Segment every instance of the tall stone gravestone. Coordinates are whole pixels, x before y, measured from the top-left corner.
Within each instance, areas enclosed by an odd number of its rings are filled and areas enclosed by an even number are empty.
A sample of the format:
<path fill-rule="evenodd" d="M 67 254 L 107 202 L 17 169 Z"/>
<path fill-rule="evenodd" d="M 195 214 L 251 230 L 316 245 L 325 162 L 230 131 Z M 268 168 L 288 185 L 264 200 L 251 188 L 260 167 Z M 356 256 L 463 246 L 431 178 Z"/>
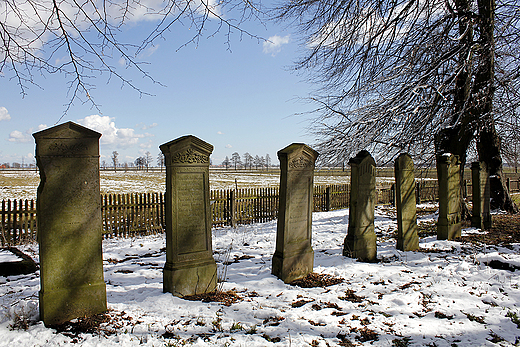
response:
<path fill-rule="evenodd" d="M 368 151 L 362 150 L 355 157 L 350 159 L 349 164 L 351 167 L 351 186 L 350 199 L 349 222 L 347 235 L 345 239 L 344 246 L 343 255 L 368 262 L 373 262 L 377 261 L 377 245 L 374 227 L 375 188 L 376 168 L 375 161 Z"/>
<path fill-rule="evenodd" d="M 490 211 L 490 184 L 489 173 L 486 164 L 483 162 L 473 162 L 471 167 L 472 171 L 472 199 L 473 207 L 472 226 L 482 229 L 491 229 L 492 221 Z"/>
<path fill-rule="evenodd" d="M 414 167 L 413 162 L 409 154 L 403 153 L 395 160 L 395 182 L 397 221 L 398 228 L 397 249 L 404 251 L 411 251 L 419 248 L 419 240 L 417 231 L 416 210 L 416 197 L 415 186 Z"/>
<path fill-rule="evenodd" d="M 39 301 L 40 317 L 46 325 L 58 324 L 75 318 L 94 315 L 106 311 L 106 288 L 103 277 L 102 256 L 102 224 L 99 167 L 99 139 L 101 134 L 74 123 L 69 122 L 33 134 L 36 141 L 36 159 L 40 174 L 40 183 L 37 193 L 37 215 L 40 264 L 40 283 Z"/>
<path fill-rule="evenodd" d="M 213 146 L 194 136 L 188 135 L 159 146 L 165 157 L 166 171 L 166 195 L 165 206 L 166 228 L 166 261 L 163 274 L 163 290 L 178 296 L 192 295 L 215 291 L 217 276 L 217 266 L 212 254 L 212 244 L 211 231 L 212 221 L 209 197 L 209 157 L 213 150 Z"/>
<path fill-rule="evenodd" d="M 280 197 L 276 241 L 276 248 L 272 262 L 272 273 L 286 283 L 304 277 L 313 271 L 314 252 L 311 245 L 313 198 L 313 179 L 315 162 L 318 153 L 305 144 L 294 143 L 278 152 L 278 157 L 280 161 L 281 174 L 280 179 Z"/>
<path fill-rule="evenodd" d="M 460 179 L 460 167 L 459 156 L 447 153 L 437 157 L 437 171 L 439 191 L 439 214 L 437 226 L 437 238 L 440 240 L 450 240 L 461 236 L 461 223 L 460 196 L 461 192 Z"/>

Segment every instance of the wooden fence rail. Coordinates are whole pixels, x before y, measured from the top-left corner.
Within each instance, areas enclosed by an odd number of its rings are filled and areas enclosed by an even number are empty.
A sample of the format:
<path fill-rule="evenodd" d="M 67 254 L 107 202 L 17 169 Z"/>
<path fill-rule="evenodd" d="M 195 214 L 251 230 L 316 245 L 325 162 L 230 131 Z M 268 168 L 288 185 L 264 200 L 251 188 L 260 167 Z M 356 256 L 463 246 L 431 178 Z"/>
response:
<path fill-rule="evenodd" d="M 131 237 L 139 235 L 163 232 L 165 224 L 164 193 L 134 193 L 132 194 L 109 194 L 101 196 L 103 231 L 106 238 L 119 237 Z M 277 218 L 279 203 L 279 188 L 251 188 L 234 190 L 212 190 L 210 194 L 212 221 L 214 227 L 231 226 L 269 221 Z M 36 240 L 37 225 L 36 220 L 36 205 L 34 200 L 3 200 L 0 218 L 0 238 L 3 246 L 19 244 L 28 240 Z M 350 189 L 350 184 L 326 185 L 318 185 L 314 187 L 313 204 L 315 212 L 326 211 L 347 208 L 349 203 Z M 417 201 L 436 201 L 438 197 L 437 180 L 418 180 L 416 184 L 416 193 Z M 394 191 L 391 185 L 383 188 L 377 188 L 376 204 L 393 204 L 394 198 Z M 520 191 L 520 181 L 509 181 L 511 192 Z M 465 184 L 465 190 L 471 195 L 471 183 Z"/>

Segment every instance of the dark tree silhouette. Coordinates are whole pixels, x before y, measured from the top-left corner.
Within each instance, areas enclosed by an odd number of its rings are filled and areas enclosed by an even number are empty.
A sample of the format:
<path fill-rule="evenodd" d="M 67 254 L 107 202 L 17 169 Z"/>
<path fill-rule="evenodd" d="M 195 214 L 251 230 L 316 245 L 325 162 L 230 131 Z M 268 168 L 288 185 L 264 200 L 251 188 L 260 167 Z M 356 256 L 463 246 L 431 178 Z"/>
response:
<path fill-rule="evenodd" d="M 296 26 L 307 49 L 304 56 L 295 66 L 299 70 L 309 72 L 309 78 L 321 86 L 312 99 L 318 105 L 315 111 L 317 116 L 311 128 L 319 140 L 320 158 L 332 164 L 343 162 L 360 149 L 367 149 L 378 155 L 379 161 L 388 162 L 401 151 L 408 151 L 418 161 L 431 162 L 439 153 L 448 152 L 459 155 L 463 168 L 470 145 L 477 150 L 479 160 L 486 162 L 495 183 L 492 195 L 495 206 L 511 211 L 517 210 L 503 184 L 500 132 L 502 128 L 513 126 L 520 103 L 519 87 L 520 77 L 520 3 L 510 0 L 390 0 L 335 0 L 329 1 L 308 0 L 304 1 L 285 1 L 277 10 L 277 19 L 290 21 Z"/>

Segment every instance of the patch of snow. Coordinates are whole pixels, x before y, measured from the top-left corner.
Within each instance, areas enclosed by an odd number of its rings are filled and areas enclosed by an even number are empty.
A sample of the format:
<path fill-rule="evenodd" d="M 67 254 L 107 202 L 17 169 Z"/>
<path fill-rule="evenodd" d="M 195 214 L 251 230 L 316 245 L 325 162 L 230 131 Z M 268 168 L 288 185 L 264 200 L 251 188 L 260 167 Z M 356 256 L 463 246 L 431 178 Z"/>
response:
<path fill-rule="evenodd" d="M 271 261 L 275 247 L 276 221 L 249 225 L 213 229 L 213 249 L 222 279 L 221 290 L 234 290 L 244 299 L 227 307 L 217 303 L 208 303 L 184 300 L 162 291 L 162 269 L 165 263 L 165 235 L 159 235 L 128 239 L 110 239 L 103 241 L 104 272 L 110 315 L 123 317 L 115 334 L 102 335 L 82 334 L 76 339 L 46 327 L 38 320 L 39 273 L 8 278 L 0 283 L 0 346 L 151 346 L 187 345 L 192 346 L 336 346 L 346 338 L 356 345 L 389 346 L 396 340 L 409 339 L 410 346 L 496 346 L 491 340 L 500 337 L 500 346 L 513 346 L 520 333 L 511 316 L 520 313 L 520 272 L 494 269 L 482 263 L 495 258 L 513 264 L 520 264 L 517 244 L 511 249 L 498 246 L 481 246 L 453 241 L 440 241 L 433 237 L 422 238 L 419 245 L 428 252 L 403 252 L 396 249 L 391 234 L 396 229 L 395 218 L 377 208 L 375 227 L 378 233 L 378 263 L 362 263 L 342 255 L 348 222 L 348 209 L 326 212 L 313 213 L 312 245 L 314 250 L 314 272 L 345 278 L 343 283 L 323 288 L 301 288 L 285 284 L 271 274 Z M 16 316 L 26 317 L 32 323 L 26 331 L 9 328 L 15 323 Z M 361 342 L 363 328 L 377 333 L 377 340 Z M 28 245 L 21 249 L 37 259 L 36 245 Z M 346 300 L 349 291 L 360 297 L 360 303 Z M 301 306 L 291 304 L 301 300 L 309 301 Z M 280 344 L 268 341 L 279 337 Z M 225 261 L 240 259 L 225 266 Z"/>
<path fill-rule="evenodd" d="M 0 249 L 0 263 L 9 262 L 15 262 L 23 260 L 11 252 L 7 250 L 3 249 Z"/>

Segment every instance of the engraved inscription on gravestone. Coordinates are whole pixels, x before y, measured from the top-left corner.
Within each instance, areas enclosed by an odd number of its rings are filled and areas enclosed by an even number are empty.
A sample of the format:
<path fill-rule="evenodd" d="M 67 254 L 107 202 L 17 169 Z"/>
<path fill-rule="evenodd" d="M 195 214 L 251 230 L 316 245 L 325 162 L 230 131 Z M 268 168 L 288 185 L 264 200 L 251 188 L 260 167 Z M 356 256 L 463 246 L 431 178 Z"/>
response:
<path fill-rule="evenodd" d="M 292 189 L 290 195 L 289 214 L 288 212 L 289 219 L 288 221 L 292 230 L 288 235 L 287 241 L 290 243 L 303 241 L 310 238 L 308 223 L 309 222 L 308 217 L 312 212 L 310 209 L 309 196 L 308 192 L 309 188 L 313 186 L 311 183 L 311 178 L 308 177 L 295 182 L 293 181 Z"/>
<path fill-rule="evenodd" d="M 214 147 L 194 136 L 188 135 L 159 146 L 165 157 L 166 171 L 166 198 L 165 202 L 166 236 L 166 262 L 163 275 L 163 290 L 178 296 L 198 294 L 214 291 L 216 287 L 217 267 L 213 257 L 211 237 L 211 212 L 209 200 L 209 157 Z"/>
<path fill-rule="evenodd" d="M 186 231 L 178 234 L 178 244 L 187 246 L 179 250 L 179 254 L 184 254 L 203 251 L 207 250 L 205 233 L 206 227 L 205 193 L 204 184 L 204 173 L 200 172 L 185 172 L 179 171 L 176 177 L 177 189 L 177 229 Z"/>
<path fill-rule="evenodd" d="M 318 153 L 304 144 L 292 144 L 278 152 L 281 167 L 280 182 L 280 202 L 276 240 L 276 249 L 273 257 L 272 270 L 273 274 L 287 283 L 305 276 L 312 271 L 314 255 L 311 245 L 313 189 L 314 164 Z"/>
<path fill-rule="evenodd" d="M 41 179 L 37 194 L 38 235 L 40 262 L 40 316 L 46 325 L 58 324 L 75 318 L 89 316 L 106 311 L 106 290 L 103 277 L 102 256 L 102 228 L 99 167 L 99 142 L 100 134 L 72 122 L 68 122 L 33 134 L 36 141 L 36 157 Z"/>

